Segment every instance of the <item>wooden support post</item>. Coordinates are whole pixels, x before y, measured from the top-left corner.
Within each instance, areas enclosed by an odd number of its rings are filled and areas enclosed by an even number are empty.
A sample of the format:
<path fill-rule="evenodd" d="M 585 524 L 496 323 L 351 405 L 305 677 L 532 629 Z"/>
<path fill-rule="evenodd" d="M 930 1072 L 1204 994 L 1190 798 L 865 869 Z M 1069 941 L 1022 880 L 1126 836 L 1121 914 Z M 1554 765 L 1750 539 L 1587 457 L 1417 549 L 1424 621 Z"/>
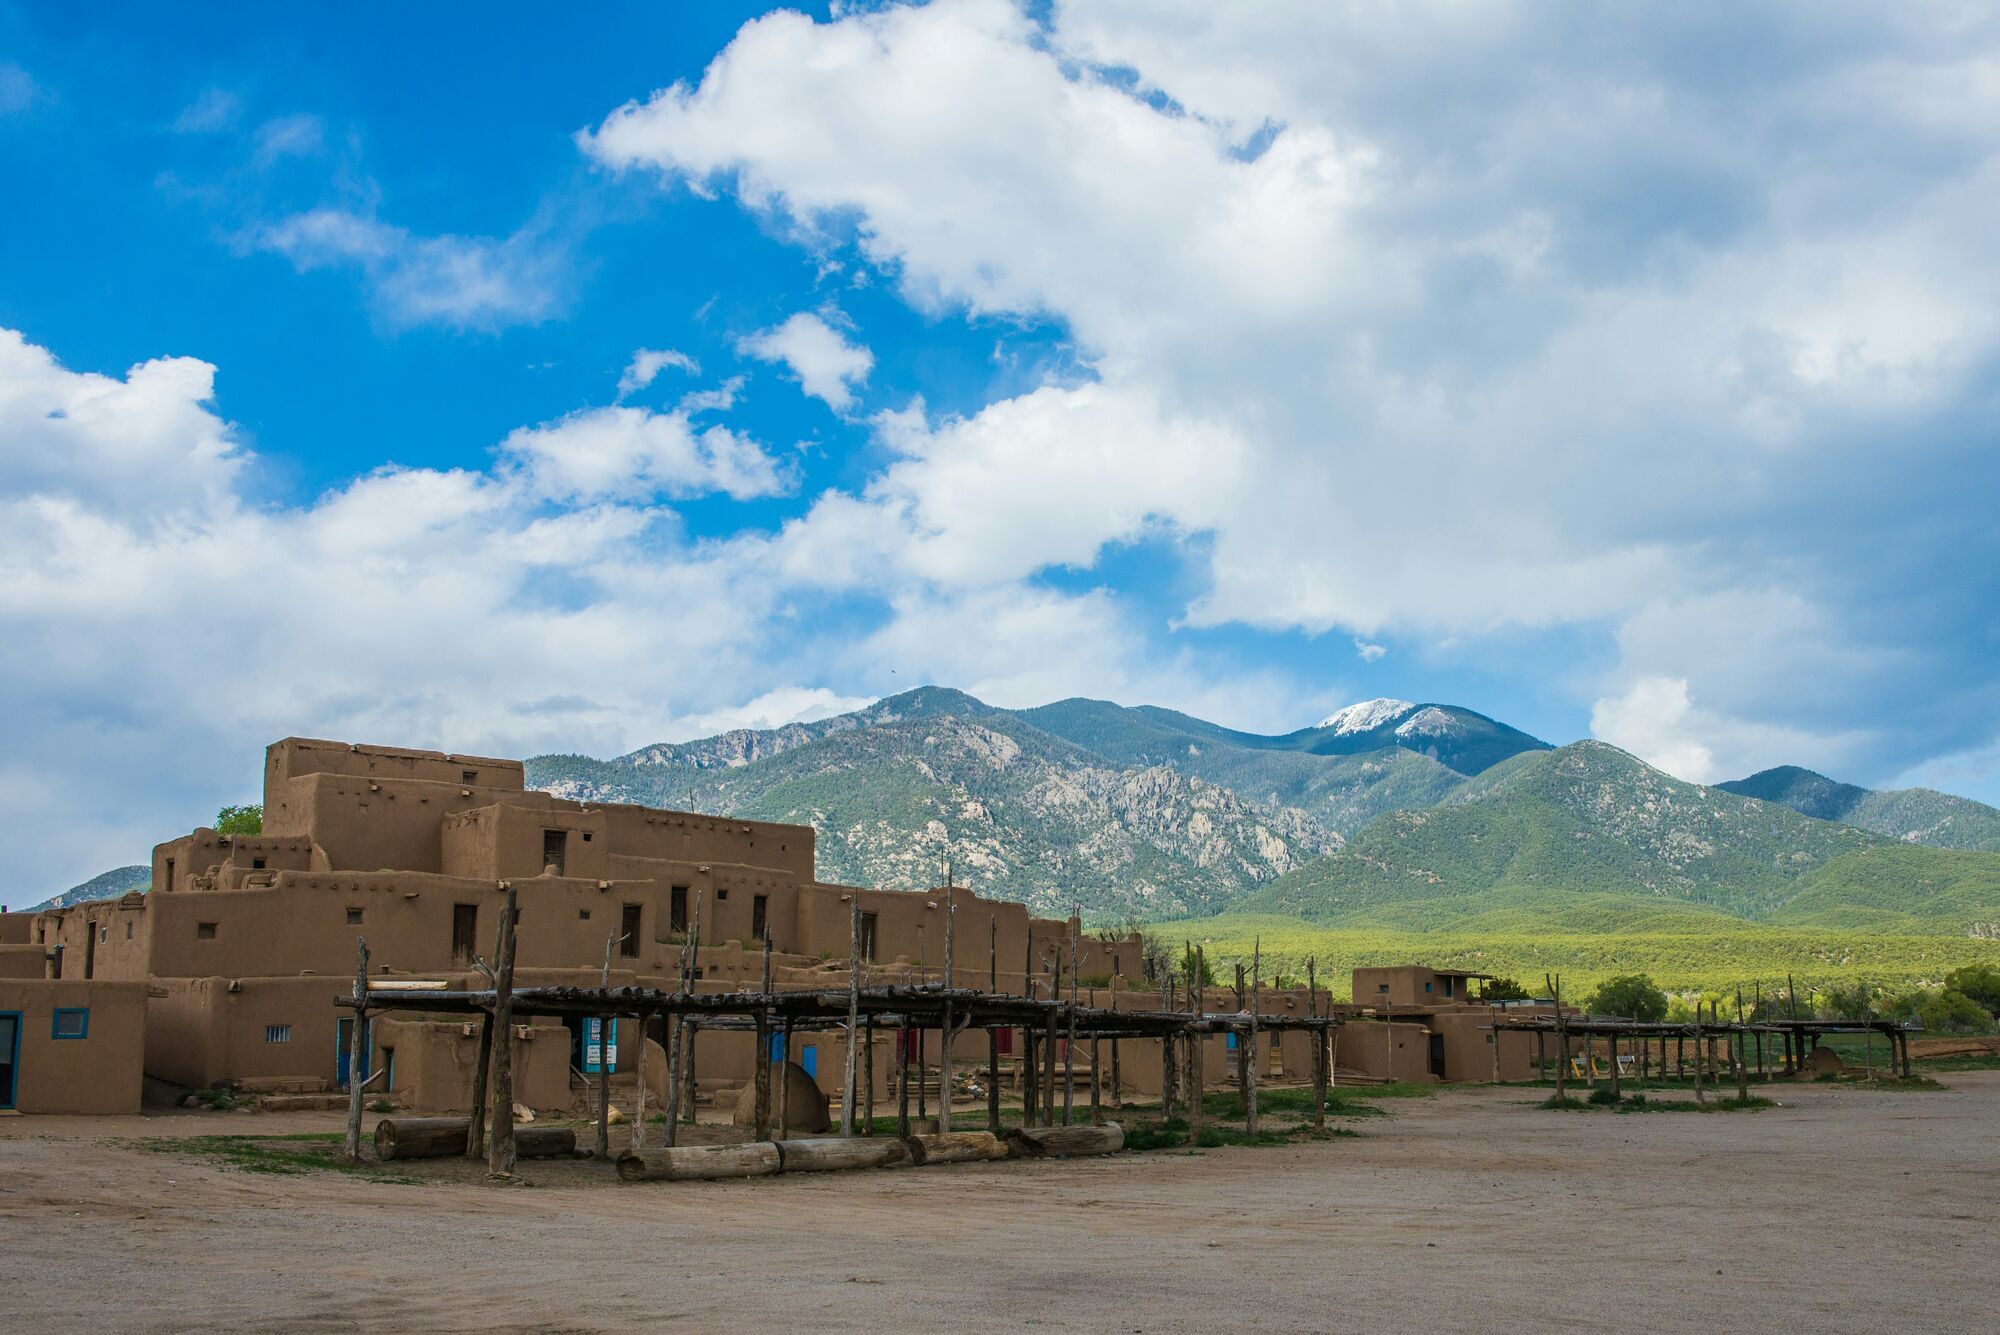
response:
<path fill-rule="evenodd" d="M 1698 1000 L 1696 1005 L 1694 1026 L 1695 1066 L 1695 1095 L 1697 1102 L 1705 1101 L 1705 1091 L 1703 1049 L 1703 1015 L 1705 1003 Z"/>
<path fill-rule="evenodd" d="M 753 1094 L 755 1139 L 760 1142 L 771 1140 L 771 1076 L 772 1068 L 770 1048 L 772 1014 L 770 1004 L 773 979 L 772 944 L 768 926 L 763 941 L 763 968 L 760 1001 L 755 1020 L 756 1050 L 753 1069 L 755 1088 Z"/>
<path fill-rule="evenodd" d="M 1236 1033 L 1237 1079 L 1240 1102 L 1246 1098 L 1248 1079 L 1246 1062 L 1248 1048 L 1241 1033 Z M 1246 974 L 1244 966 L 1239 962 L 1235 967 L 1235 993 L 1236 1009 L 1239 1014 L 1245 1011 L 1247 1005 Z"/>
<path fill-rule="evenodd" d="M 475 1159 L 485 1156 L 485 1126 L 493 1047 L 494 1023 L 492 1011 L 482 1011 L 479 1043 L 464 1153 L 465 1157 Z"/>
<path fill-rule="evenodd" d="M 1069 954 L 1068 967 L 1070 990 L 1064 1046 L 1064 1083 L 1062 1125 L 1071 1125 L 1073 1118 L 1076 1032 L 1078 949 L 1078 912 L 1074 909 L 1069 924 Z"/>
<path fill-rule="evenodd" d="M 948 996 L 942 1010 L 939 1063 L 939 1094 L 936 1131 L 940 1134 L 949 1134 L 951 1130 L 951 1108 L 954 1073 L 953 1069 L 954 1011 L 953 1005 Z M 955 894 L 948 874 L 945 896 L 944 981 L 948 995 L 955 986 L 954 938 Z"/>
<path fill-rule="evenodd" d="M 1052 989 L 1052 1005 L 1047 1012 L 1044 1061 L 1045 1080 L 1041 1108 L 1041 1119 L 1044 1126 L 1052 1125 L 1054 1117 L 1054 1088 L 1061 1015 L 1061 993 L 1060 956 L 1057 957 Z"/>
<path fill-rule="evenodd" d="M 615 1062 L 616 1049 L 611 1037 L 611 1029 L 615 1021 L 612 1017 L 601 1014 L 596 1017 L 598 1044 L 596 1139 L 595 1153 L 600 1162 L 609 1162 L 609 1115 L 611 1069 Z M 614 929 L 608 933 L 600 979 L 600 988 L 608 992 L 612 955 L 620 934 Z"/>
<path fill-rule="evenodd" d="M 1760 1080 L 1768 1081 L 1770 1077 L 1767 1067 L 1764 1043 L 1764 1034 L 1761 1027 L 1756 1034 L 1755 1039 L 1757 1074 Z M 1765 1022 L 1761 997 L 1761 983 L 1754 983 L 1753 988 L 1753 1017 L 1760 1025 Z"/>
<path fill-rule="evenodd" d="M 1191 1140 L 1199 1137 L 1205 1114 L 1205 1036 L 1199 1029 L 1191 1028 L 1188 1037 L 1187 1105 Z M 1203 947 L 1195 946 L 1183 952 L 1189 966 L 1189 1012 L 1191 1021 L 1198 1024 L 1204 1017 L 1205 995 L 1203 984 L 1205 959 Z"/>
<path fill-rule="evenodd" d="M 1001 1130 L 998 1040 L 1001 1027 L 991 1025 L 988 1029 L 987 1098 L 988 1132 L 997 1137 Z M 998 995 L 997 954 L 997 913 L 990 917 L 989 934 L 989 994 Z"/>
<path fill-rule="evenodd" d="M 639 1153 L 645 1148 L 646 1138 L 647 1055 L 650 1012 L 641 1011 L 637 1014 L 636 1037 L 634 1112 L 628 1152 Z"/>
<path fill-rule="evenodd" d="M 910 1030 L 907 1015 L 899 1024 L 897 1042 L 897 1080 L 899 1092 L 898 1105 L 898 1138 L 907 1138 L 911 1133 L 909 1074 L 909 1040 Z"/>
<path fill-rule="evenodd" d="M 683 1037 L 684 1085 L 680 1105 L 685 1114 L 685 1123 L 691 1126 L 697 1123 L 696 1098 L 698 1087 L 696 1072 L 697 1039 L 700 1026 L 691 1018 L 684 1018 L 679 1022 Z"/>
<path fill-rule="evenodd" d="M 1120 1041 L 1114 1036 L 1109 1042 L 1110 1103 L 1114 1110 L 1122 1110 L 1122 1081 Z M 1114 1003 L 1117 996 L 1114 991 Z"/>
<path fill-rule="evenodd" d="M 348 1157 L 358 1161 L 361 1156 L 361 1129 L 365 1091 L 363 1068 L 366 1063 L 368 1017 L 366 1005 L 368 994 L 367 970 L 369 955 L 364 938 L 357 938 L 357 968 L 354 985 L 355 1008 L 350 1027 L 347 1071 L 349 1090 L 349 1103 L 345 1150 Z"/>
<path fill-rule="evenodd" d="M 1497 1084 L 1501 1083 L 1502 1072 L 1497 1008 L 1489 1004 L 1489 1020 L 1491 1039 L 1493 1048 L 1492 1059 L 1493 1083 Z"/>
<path fill-rule="evenodd" d="M 1912 1078 L 1909 1035 L 1904 1031 L 1900 1036 L 1902 1063 L 1902 1078 L 1908 1080 Z"/>
<path fill-rule="evenodd" d="M 516 953 L 517 893 L 510 881 L 503 884 L 504 894 L 495 975 L 494 1028 L 495 1032 L 493 1114 L 488 1156 L 489 1175 L 510 1177 L 515 1164 L 513 1053 L 513 980 Z"/>
<path fill-rule="evenodd" d="M 1258 1101 L 1259 1068 L 1263 1062 L 1259 1013 L 1261 1006 L 1261 934 L 1254 939 L 1249 1037 L 1250 1041 L 1247 1068 L 1249 1075 L 1246 1092 L 1246 1132 L 1254 1137 L 1260 1132 L 1260 1115 Z"/>
<path fill-rule="evenodd" d="M 1103 1125 L 1101 1081 L 1100 1041 L 1094 1030 L 1090 1043 L 1090 1108 L 1092 1125 Z M 1096 1010 L 1094 987 L 1089 992 L 1088 1002 L 1092 1009 Z"/>
<path fill-rule="evenodd" d="M 1566 1095 L 1567 1071 L 1569 1063 L 1567 1028 L 1561 998 L 1559 978 L 1545 974 L 1545 984 L 1549 987 L 1554 1003 L 1557 1044 L 1556 1087 L 1556 1098 L 1561 1101 Z"/>
<path fill-rule="evenodd" d="M 915 1032 L 917 1118 L 920 1124 L 928 1118 L 928 1103 L 926 1078 L 927 1064 L 928 1029 L 920 1023 Z"/>
<path fill-rule="evenodd" d="M 875 1135 L 874 1121 L 875 1117 L 874 1045 L 873 1038 L 874 1019 L 872 1013 L 863 1022 L 862 1046 L 863 1120 L 864 1134 Z"/>
<path fill-rule="evenodd" d="M 843 1136 L 854 1136 L 856 1127 L 857 1077 L 858 1054 L 856 1050 L 859 1026 L 860 961 L 861 952 L 859 891 L 850 891 L 850 961 L 842 1109 L 840 1132 Z"/>
<path fill-rule="evenodd" d="M 780 1048 L 780 1061 L 777 1068 L 777 1127 L 780 1140 L 789 1137 L 792 1126 L 789 1117 L 789 1094 L 791 1083 L 789 1076 L 792 1053 L 792 1037 L 794 1030 L 794 1018 L 788 1014 L 783 1021 Z"/>
<path fill-rule="evenodd" d="M 1174 1115 L 1177 1091 L 1177 1065 L 1178 1057 L 1174 1037 L 1168 1033 L 1160 1037 L 1161 1049 L 1161 1069 L 1162 1085 L 1161 1104 L 1162 1120 L 1170 1120 Z M 1160 1009 L 1169 1013 L 1175 1009 L 1173 976 L 1170 970 L 1162 980 Z"/>
<path fill-rule="evenodd" d="M 1615 1034 L 1607 1035 L 1607 1048 L 1609 1060 L 1609 1069 L 1610 1087 L 1614 1100 L 1622 1100 L 1622 1084 L 1618 1058 L 1618 1040 Z"/>
<path fill-rule="evenodd" d="M 1735 1070 L 1738 1098 L 1740 1102 L 1748 1101 L 1748 1087 L 1747 1054 L 1745 1050 L 1744 1015 L 1743 1002 L 1739 986 L 1735 994 L 1738 1029 L 1735 1038 Z"/>

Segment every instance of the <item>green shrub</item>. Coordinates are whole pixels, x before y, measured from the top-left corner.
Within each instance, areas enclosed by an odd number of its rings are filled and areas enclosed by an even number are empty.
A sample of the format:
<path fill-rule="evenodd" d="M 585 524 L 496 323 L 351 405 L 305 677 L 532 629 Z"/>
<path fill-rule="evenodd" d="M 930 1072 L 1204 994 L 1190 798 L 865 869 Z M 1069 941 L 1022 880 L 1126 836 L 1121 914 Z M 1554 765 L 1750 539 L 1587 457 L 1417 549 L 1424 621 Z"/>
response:
<path fill-rule="evenodd" d="M 1614 1106 L 1620 1102 L 1620 1097 L 1607 1086 L 1593 1089 L 1587 1097 L 1587 1103 L 1598 1106 Z"/>
<path fill-rule="evenodd" d="M 1995 1025 L 1994 1016 L 1964 993 L 1947 990 L 1922 1004 L 1917 1013 L 1926 1031 L 1945 1036 L 1986 1034 L 1992 1032 Z"/>

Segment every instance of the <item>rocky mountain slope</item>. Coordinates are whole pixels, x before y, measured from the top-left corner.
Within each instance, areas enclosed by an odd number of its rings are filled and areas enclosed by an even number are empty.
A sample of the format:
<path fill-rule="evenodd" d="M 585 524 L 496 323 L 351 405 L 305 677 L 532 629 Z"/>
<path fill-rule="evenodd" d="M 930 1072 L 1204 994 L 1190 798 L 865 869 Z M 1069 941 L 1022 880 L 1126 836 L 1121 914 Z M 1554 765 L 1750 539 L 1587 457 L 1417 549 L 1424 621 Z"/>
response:
<path fill-rule="evenodd" d="M 1934 847 L 2000 852 L 2000 810 L 1976 801 L 1924 788 L 1873 790 L 1841 782 L 1797 766 L 1782 766 L 1718 785 L 1727 791 L 1776 803 L 1817 819 L 1842 822 L 1902 841 Z"/>
<path fill-rule="evenodd" d="M 31 912 L 57 908 L 90 901 L 117 897 L 134 890 L 144 891 L 151 885 L 151 868 L 146 865 L 129 865 L 109 870 L 25 910 Z"/>
<path fill-rule="evenodd" d="M 1383 928 L 1512 930 L 1584 914 L 1624 930 L 1699 929 L 1722 918 L 1916 932 L 1985 935 L 2000 917 L 2000 857 L 1912 846 L 1730 791 L 1683 783 L 1606 744 L 1583 741 L 1551 751 L 1520 755 L 1468 780 L 1432 809 L 1398 811 L 1374 823 L 1333 854 L 1239 900 L 1240 912 L 1280 913 L 1322 923 Z"/>

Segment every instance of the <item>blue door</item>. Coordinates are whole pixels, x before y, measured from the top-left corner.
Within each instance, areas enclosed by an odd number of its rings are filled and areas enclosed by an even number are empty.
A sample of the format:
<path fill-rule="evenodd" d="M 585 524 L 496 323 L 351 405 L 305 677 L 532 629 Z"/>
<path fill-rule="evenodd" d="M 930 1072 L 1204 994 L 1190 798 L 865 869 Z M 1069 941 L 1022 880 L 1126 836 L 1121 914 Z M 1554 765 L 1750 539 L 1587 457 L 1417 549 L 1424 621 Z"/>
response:
<path fill-rule="evenodd" d="M 349 1087 L 349 1051 L 352 1032 L 353 1017 L 342 1017 L 337 1022 L 336 1080 L 338 1088 L 344 1090 Z M 363 1033 L 360 1079 L 366 1082 L 372 1070 L 372 1019 Z"/>
<path fill-rule="evenodd" d="M 781 1033 L 770 1035 L 770 1059 L 773 1065 L 782 1065 L 786 1059 L 786 1051 L 785 1036 Z"/>
<path fill-rule="evenodd" d="M 817 1045 L 807 1045 L 802 1049 L 801 1060 L 802 1068 L 808 1076 L 817 1078 Z"/>
<path fill-rule="evenodd" d="M 22 1018 L 19 1012 L 0 1013 L 0 1109 L 12 1109 L 16 1103 L 19 1048 Z"/>
<path fill-rule="evenodd" d="M 580 1069 L 586 1074 L 596 1074 L 606 1071 L 615 1071 L 617 1066 L 618 1036 L 617 1021 L 614 1017 L 608 1023 L 599 1017 L 587 1017 L 583 1020 L 581 1038 L 582 1049 Z"/>

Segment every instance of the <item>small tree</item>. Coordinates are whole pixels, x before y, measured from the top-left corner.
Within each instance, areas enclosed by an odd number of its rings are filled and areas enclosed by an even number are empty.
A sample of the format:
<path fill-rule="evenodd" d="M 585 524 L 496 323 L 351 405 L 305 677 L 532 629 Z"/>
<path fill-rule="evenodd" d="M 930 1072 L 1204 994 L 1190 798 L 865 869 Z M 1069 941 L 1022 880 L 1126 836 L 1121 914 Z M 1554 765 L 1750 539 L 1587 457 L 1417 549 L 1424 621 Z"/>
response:
<path fill-rule="evenodd" d="M 1509 1001 L 1530 999 L 1528 991 L 1515 979 L 1507 977 L 1496 977 L 1485 980 L 1481 992 L 1481 999 L 1488 1001 Z"/>
<path fill-rule="evenodd" d="M 1869 1018 L 1876 1012 L 1875 990 L 1867 984 L 1857 983 L 1845 986 L 1834 986 L 1816 998 L 1818 1010 L 1822 1018 L 1850 1021 L 1861 1021 Z"/>
<path fill-rule="evenodd" d="M 1668 997 L 1647 975 L 1624 975 L 1605 980 L 1589 1000 L 1586 1006 L 1592 1013 L 1621 1016 L 1644 1022 L 1656 1022 L 1665 1018 L 1668 1008 Z"/>
<path fill-rule="evenodd" d="M 1994 1016 L 1965 994 L 1957 991 L 1946 990 L 1922 1004 L 1918 1009 L 1918 1017 L 1926 1031 L 1946 1036 L 1987 1034 L 1994 1030 Z"/>
<path fill-rule="evenodd" d="M 1944 980 L 1946 990 L 1964 995 L 1990 1013 L 2000 1015 L 2000 967 L 1984 963 L 1965 966 L 1949 973 Z"/>
<path fill-rule="evenodd" d="M 1200 983 L 1203 988 L 1216 986 L 1216 980 L 1214 965 L 1206 959 L 1205 952 L 1198 955 L 1192 945 L 1186 945 L 1180 963 L 1179 977 L 1184 980 L 1193 979 L 1198 962 L 1200 970 Z"/>
<path fill-rule="evenodd" d="M 259 804 L 223 806 L 218 813 L 215 828 L 219 834 L 231 836 L 259 836 L 262 831 L 263 807 Z"/>

